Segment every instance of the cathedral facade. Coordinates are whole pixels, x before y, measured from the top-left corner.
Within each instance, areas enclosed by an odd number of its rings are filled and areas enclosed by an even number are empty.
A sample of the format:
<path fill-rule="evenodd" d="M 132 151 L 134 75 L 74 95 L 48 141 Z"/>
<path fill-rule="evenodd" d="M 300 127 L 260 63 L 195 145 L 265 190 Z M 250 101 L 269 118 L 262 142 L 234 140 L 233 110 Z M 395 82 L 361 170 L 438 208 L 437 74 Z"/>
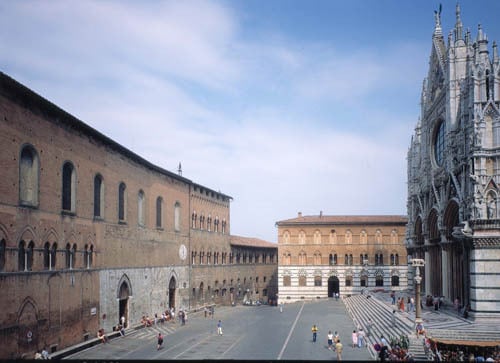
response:
<path fill-rule="evenodd" d="M 408 253 L 411 257 L 425 260 L 422 283 L 423 294 L 442 296 L 451 303 L 457 298 L 463 306 L 470 305 L 470 316 L 477 318 L 500 318 L 500 218 L 498 209 L 500 172 L 500 63 L 496 41 L 489 50 L 487 35 L 479 25 L 476 37 L 463 29 L 460 10 L 457 4 L 455 25 L 445 40 L 442 30 L 440 12 L 436 12 L 428 74 L 423 83 L 420 116 L 408 152 L 408 195 L 407 206 L 408 220 L 407 241 Z"/>
<path fill-rule="evenodd" d="M 276 222 L 278 229 L 278 251 L 279 255 L 278 278 L 279 302 L 285 303 L 305 299 L 318 299 L 332 297 L 337 293 L 341 295 L 357 294 L 375 290 L 400 291 L 407 289 L 408 275 L 408 268 L 406 250 L 404 242 L 407 220 L 405 216 L 374 215 L 364 216 L 331 216 L 325 215 L 303 216 L 300 212 L 297 217 Z"/>
<path fill-rule="evenodd" d="M 151 163 L 97 131 L 6 75 L 0 72 L 0 162 L 2 173 L 0 180 L 0 291 L 0 358 L 30 358 L 44 347 L 53 352 L 95 337 L 100 327 L 109 333 L 123 315 L 129 327 L 138 324 L 144 315 L 160 314 L 168 308 L 196 310 L 206 305 L 240 303 L 246 300 L 273 300 L 277 291 L 277 244 L 230 234 L 230 197 Z"/>

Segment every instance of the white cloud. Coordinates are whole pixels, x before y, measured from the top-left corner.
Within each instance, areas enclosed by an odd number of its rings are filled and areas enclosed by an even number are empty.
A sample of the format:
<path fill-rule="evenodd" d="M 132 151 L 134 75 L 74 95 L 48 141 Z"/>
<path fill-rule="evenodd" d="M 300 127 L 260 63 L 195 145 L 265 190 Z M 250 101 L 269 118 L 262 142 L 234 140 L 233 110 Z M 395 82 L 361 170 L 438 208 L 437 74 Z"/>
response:
<path fill-rule="evenodd" d="M 179 161 L 183 166 L 184 176 L 233 197 L 231 222 L 232 232 L 276 241 L 275 221 L 294 217 L 299 210 L 306 214 L 317 214 L 321 209 L 325 214 L 404 213 L 406 189 L 406 146 L 409 140 L 408 125 L 414 123 L 410 116 L 392 112 L 390 108 L 378 112 L 367 108 L 366 101 L 376 93 L 398 85 L 403 87 L 414 78 L 398 66 L 412 46 L 387 50 L 392 56 L 383 57 L 362 45 L 355 54 L 340 53 L 341 44 L 300 44 L 291 39 L 274 35 L 259 39 L 240 40 L 238 14 L 216 2 L 113 2 L 101 1 L 69 2 L 27 2 L 0 3 L 0 21 L 12 31 L 12 36 L 0 35 L 0 62 L 12 71 L 12 76 L 108 136 L 159 166 L 175 172 Z M 361 107 L 358 119 L 347 119 L 335 106 L 335 101 Z M 307 110 L 327 108 L 320 121 L 307 114 Z M 358 132 L 337 128 L 338 123 L 359 123 Z M 325 120 L 333 120 L 326 127 Z"/>

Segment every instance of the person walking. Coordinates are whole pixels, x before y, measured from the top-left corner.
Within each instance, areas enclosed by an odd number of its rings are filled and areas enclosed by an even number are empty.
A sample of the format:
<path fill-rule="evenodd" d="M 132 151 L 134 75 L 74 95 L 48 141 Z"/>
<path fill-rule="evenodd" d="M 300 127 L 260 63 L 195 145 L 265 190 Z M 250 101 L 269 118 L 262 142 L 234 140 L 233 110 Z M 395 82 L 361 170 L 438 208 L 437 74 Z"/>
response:
<path fill-rule="evenodd" d="M 126 323 L 125 317 L 123 314 L 120 319 L 121 325 L 125 328 L 126 326 L 125 321 Z"/>
<path fill-rule="evenodd" d="M 332 350 L 333 342 L 333 337 L 334 337 L 331 331 L 329 331 L 327 335 L 327 339 L 328 349 L 331 350 Z"/>
<path fill-rule="evenodd" d="M 352 337 L 352 346 L 353 348 L 357 347 L 358 343 L 358 335 L 356 331 L 357 330 L 353 330 Z"/>
<path fill-rule="evenodd" d="M 316 325 L 313 325 L 311 329 L 312 333 L 313 343 L 315 343 L 316 342 L 318 329 Z"/>
<path fill-rule="evenodd" d="M 157 350 L 160 350 L 162 347 L 163 341 L 163 337 L 161 333 L 158 333 L 157 342 Z"/>
<path fill-rule="evenodd" d="M 363 347 L 365 339 L 365 333 L 362 328 L 358 331 L 358 347 L 361 348 Z"/>
<path fill-rule="evenodd" d="M 222 323 L 220 319 L 217 324 L 217 327 L 218 335 L 222 336 L 223 334 L 222 327 Z"/>
<path fill-rule="evenodd" d="M 340 339 L 336 342 L 335 348 L 337 356 L 337 361 L 341 361 L 342 359 L 342 354 L 343 346 L 340 341 Z"/>

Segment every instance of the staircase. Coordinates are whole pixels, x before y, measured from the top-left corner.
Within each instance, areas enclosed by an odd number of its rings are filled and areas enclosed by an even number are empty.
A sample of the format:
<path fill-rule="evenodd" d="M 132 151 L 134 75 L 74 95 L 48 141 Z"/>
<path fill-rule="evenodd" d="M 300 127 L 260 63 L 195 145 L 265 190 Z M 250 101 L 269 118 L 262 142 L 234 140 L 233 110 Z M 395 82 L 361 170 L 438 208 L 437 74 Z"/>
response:
<path fill-rule="evenodd" d="M 396 321 L 394 327 L 392 323 L 393 308 L 373 297 L 366 297 L 369 295 L 354 295 L 343 299 L 346 308 L 357 327 L 367 331 L 367 324 L 369 317 L 372 321 L 371 335 L 367 338 L 367 347 L 372 357 L 376 358 L 378 354 L 373 348 L 373 344 L 379 343 L 382 334 L 389 342 L 391 337 L 399 337 L 402 335 L 408 336 L 410 340 L 409 352 L 418 360 L 427 360 L 421 340 L 417 341 L 415 335 L 415 342 L 410 341 L 413 334 L 413 322 L 409 320 L 407 313 L 396 312 Z"/>

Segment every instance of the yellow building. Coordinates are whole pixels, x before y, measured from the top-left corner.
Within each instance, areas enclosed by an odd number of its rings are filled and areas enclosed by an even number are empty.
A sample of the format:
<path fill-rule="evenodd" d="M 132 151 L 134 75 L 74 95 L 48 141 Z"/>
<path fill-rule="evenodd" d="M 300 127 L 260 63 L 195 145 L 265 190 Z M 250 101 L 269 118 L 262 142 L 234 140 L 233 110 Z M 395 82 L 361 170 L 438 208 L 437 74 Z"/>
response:
<path fill-rule="evenodd" d="M 289 219 L 276 222 L 278 229 L 278 285 L 280 302 L 288 302 L 304 299 L 311 299 L 333 297 L 335 293 L 346 294 L 361 293 L 364 289 L 406 290 L 408 280 L 407 255 L 404 243 L 407 220 L 406 216 L 388 215 L 353 216 L 328 216 L 324 215 L 304 216 L 299 212 L 297 218 Z"/>

